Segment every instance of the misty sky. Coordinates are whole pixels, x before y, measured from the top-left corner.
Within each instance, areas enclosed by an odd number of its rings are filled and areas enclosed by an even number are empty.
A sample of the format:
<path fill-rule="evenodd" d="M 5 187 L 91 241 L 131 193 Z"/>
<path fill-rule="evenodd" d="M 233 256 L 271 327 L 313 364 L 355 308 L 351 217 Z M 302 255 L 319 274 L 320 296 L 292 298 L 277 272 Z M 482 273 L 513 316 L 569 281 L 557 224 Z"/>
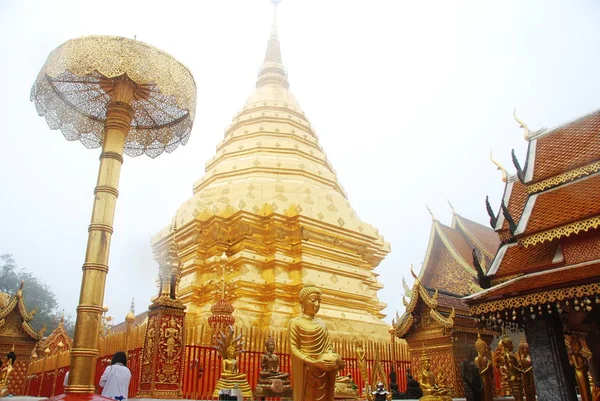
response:
<path fill-rule="evenodd" d="M 425 202 L 443 224 L 452 220 L 447 198 L 463 216 L 487 224 L 484 202 L 486 194 L 497 208 L 503 189 L 500 174 L 489 160 L 489 150 L 513 172 L 509 154 L 512 147 L 523 162 L 527 143 L 512 116 L 513 106 L 532 130 L 554 126 L 600 107 L 600 23 L 600 7 L 593 1 L 431 1 L 284 0 L 278 10 L 279 36 L 292 90 L 311 122 L 358 215 L 379 229 L 392 246 L 392 252 L 377 270 L 385 287 L 378 296 L 387 304 L 388 321 L 401 307 L 401 276 L 407 276 L 410 262 L 418 269 L 424 257 L 431 225 Z M 170 222 L 180 204 L 192 196 L 192 183 L 204 174 L 204 162 L 211 157 L 229 122 L 252 92 L 266 46 L 273 10 L 268 0 L 189 1 L 58 1 L 4 0 L 0 2 L 1 144 L 0 253 L 12 253 L 20 266 L 33 272 L 52 287 L 66 313 L 75 314 L 100 150 L 88 150 L 78 142 L 67 142 L 59 131 L 51 131 L 29 100 L 30 89 L 49 52 L 70 38 L 94 34 L 125 36 L 147 42 L 173 55 L 191 70 L 198 87 L 198 105 L 192 137 L 186 146 L 152 160 L 145 156 L 125 159 L 121 177 L 105 302 L 118 321 L 123 319 L 134 296 L 138 313 L 146 308 L 155 289 L 157 266 L 151 256 L 150 237 Z"/>

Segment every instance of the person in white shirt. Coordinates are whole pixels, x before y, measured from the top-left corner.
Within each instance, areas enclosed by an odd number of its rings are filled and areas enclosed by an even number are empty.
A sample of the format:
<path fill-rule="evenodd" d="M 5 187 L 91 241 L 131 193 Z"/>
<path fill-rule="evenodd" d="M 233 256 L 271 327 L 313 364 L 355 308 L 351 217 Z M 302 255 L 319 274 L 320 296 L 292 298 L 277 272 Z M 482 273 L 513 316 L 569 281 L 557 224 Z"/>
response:
<path fill-rule="evenodd" d="M 100 379 L 99 386 L 103 387 L 101 395 L 110 398 L 120 401 L 127 398 L 130 381 L 132 376 L 130 371 L 127 367 L 127 358 L 125 353 L 119 351 L 114 354 L 111 361 L 111 365 L 106 368 Z"/>

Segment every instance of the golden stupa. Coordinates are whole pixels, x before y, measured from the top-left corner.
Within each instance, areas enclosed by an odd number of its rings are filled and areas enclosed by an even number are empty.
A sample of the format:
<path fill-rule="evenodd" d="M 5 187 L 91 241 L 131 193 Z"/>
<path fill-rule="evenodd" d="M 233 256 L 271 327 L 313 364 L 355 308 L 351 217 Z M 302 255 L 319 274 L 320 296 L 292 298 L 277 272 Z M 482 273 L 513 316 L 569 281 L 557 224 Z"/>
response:
<path fill-rule="evenodd" d="M 210 315 L 210 309 L 216 300 L 210 283 L 219 267 L 219 256 L 226 251 L 230 272 L 226 280 L 235 286 L 229 295 L 235 308 L 236 325 L 265 327 L 285 327 L 292 316 L 299 314 L 298 295 L 303 284 L 316 284 L 323 290 L 323 301 L 319 315 L 328 325 L 332 333 L 362 335 L 388 339 L 387 325 L 382 321 L 385 304 L 378 300 L 377 291 L 382 288 L 374 270 L 390 250 L 390 246 L 374 227 L 362 221 L 353 209 L 309 122 L 293 94 L 288 90 L 289 82 L 282 61 L 276 23 L 274 18 L 263 64 L 259 72 L 255 90 L 239 113 L 235 115 L 213 157 L 206 164 L 204 176 L 194 184 L 193 196 L 180 207 L 170 225 L 154 236 L 152 243 L 155 253 L 160 254 L 172 240 L 176 240 L 183 265 L 178 293 L 187 307 L 187 317 L 190 327 L 203 323 Z"/>

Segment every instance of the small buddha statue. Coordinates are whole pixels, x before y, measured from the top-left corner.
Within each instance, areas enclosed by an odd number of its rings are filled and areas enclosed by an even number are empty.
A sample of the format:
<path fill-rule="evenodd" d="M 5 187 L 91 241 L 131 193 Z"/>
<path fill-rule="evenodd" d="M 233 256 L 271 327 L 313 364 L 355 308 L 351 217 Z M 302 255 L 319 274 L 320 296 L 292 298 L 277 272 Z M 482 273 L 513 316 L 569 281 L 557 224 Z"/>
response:
<path fill-rule="evenodd" d="M 420 398 L 420 401 L 451 401 L 450 389 L 446 387 L 441 387 L 436 381 L 436 376 L 431 370 L 431 361 L 426 351 L 423 351 L 421 358 L 421 366 L 422 368 L 419 379 L 419 384 L 424 396 Z"/>
<path fill-rule="evenodd" d="M 533 368 L 522 369 L 518 360 L 513 351 L 514 347 L 512 341 L 509 337 L 505 336 L 502 340 L 502 350 L 501 362 L 506 370 L 507 378 L 511 393 L 515 401 L 523 401 L 523 374 L 530 372 Z"/>
<path fill-rule="evenodd" d="M 334 401 L 336 372 L 344 368 L 345 364 L 340 357 L 332 348 L 327 328 L 324 322 L 315 317 L 320 308 L 322 291 L 314 285 L 307 285 L 300 291 L 299 298 L 302 314 L 290 320 L 289 327 L 289 336 L 292 366 L 293 384 L 293 401 Z"/>
<path fill-rule="evenodd" d="M 213 397 L 219 397 L 220 390 L 232 390 L 237 387 L 241 392 L 244 397 L 252 397 L 253 395 L 245 373 L 240 373 L 237 364 L 237 357 L 243 344 L 239 341 L 239 337 L 233 340 L 233 329 L 230 325 L 227 335 L 220 334 L 224 340 L 219 341 L 220 347 L 217 348 L 221 351 L 222 363 L 222 369 L 220 378 L 217 382 L 213 393 Z"/>
<path fill-rule="evenodd" d="M 525 335 L 522 335 L 519 345 L 517 349 L 517 358 L 519 362 L 521 368 L 527 373 L 522 374 L 525 400 L 528 401 L 536 401 L 536 394 L 532 366 L 531 357 L 529 353 L 529 346 L 525 339 Z"/>
<path fill-rule="evenodd" d="M 497 370 L 497 375 L 498 373 L 500 383 L 499 396 L 503 396 L 505 397 L 511 394 L 510 386 L 508 380 L 508 371 L 506 366 L 503 362 L 503 344 L 501 339 L 498 343 L 493 355 L 493 363 Z"/>
<path fill-rule="evenodd" d="M 475 343 L 477 354 L 474 361 L 479 370 L 483 386 L 483 390 L 481 396 L 481 401 L 493 401 L 494 382 L 493 381 L 493 370 L 491 361 L 488 359 L 487 354 L 488 347 L 484 340 L 482 340 L 478 332 L 478 337 Z"/>
<path fill-rule="evenodd" d="M 259 373 L 259 379 L 255 391 L 255 395 L 259 397 L 291 397 L 292 392 L 291 383 L 289 377 L 289 373 L 284 372 L 280 372 L 280 363 L 279 358 L 274 352 L 276 344 L 272 336 L 269 336 L 264 343 L 266 353 L 261 356 L 261 370 Z"/>
<path fill-rule="evenodd" d="M 404 394 L 404 398 L 411 398 L 415 399 L 423 396 L 423 393 L 418 382 L 414 379 L 411 373 L 411 369 L 407 368 L 406 372 L 407 390 Z"/>
<path fill-rule="evenodd" d="M 577 384 L 579 388 L 580 397 L 581 401 L 592 401 L 592 396 L 590 390 L 590 385 L 588 377 L 588 365 L 586 360 L 581 353 L 582 347 L 580 340 L 575 336 L 571 336 L 570 344 L 571 348 L 571 352 L 569 355 L 569 363 L 574 367 Z"/>
<path fill-rule="evenodd" d="M 7 353 L 3 364 L 1 365 L 2 367 L 0 370 L 0 397 L 4 397 L 9 395 L 9 391 L 8 387 L 12 374 L 14 370 L 13 365 L 16 359 L 16 355 L 13 351 L 9 351 L 11 352 Z"/>
<path fill-rule="evenodd" d="M 354 399 L 358 398 L 357 386 L 355 384 L 352 380 L 351 375 L 340 375 L 338 370 L 335 382 L 335 389 L 334 398 L 350 399 Z"/>

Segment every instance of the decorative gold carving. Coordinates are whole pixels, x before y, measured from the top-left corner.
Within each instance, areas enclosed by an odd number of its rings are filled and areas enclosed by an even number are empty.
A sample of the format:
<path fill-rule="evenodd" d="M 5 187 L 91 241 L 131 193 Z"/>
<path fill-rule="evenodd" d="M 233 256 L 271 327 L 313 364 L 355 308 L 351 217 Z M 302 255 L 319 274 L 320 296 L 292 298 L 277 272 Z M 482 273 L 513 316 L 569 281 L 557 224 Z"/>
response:
<path fill-rule="evenodd" d="M 477 315 L 487 313 L 501 311 L 512 308 L 518 308 L 533 305 L 545 304 L 568 299 L 599 295 L 600 293 L 600 283 L 592 283 L 583 285 L 563 288 L 559 289 L 539 292 L 517 297 L 505 298 L 474 305 L 470 306 L 471 311 L 473 315 Z"/>
<path fill-rule="evenodd" d="M 597 161 L 588 165 L 560 174 L 550 178 L 527 186 L 526 188 L 529 194 L 534 194 L 542 191 L 577 179 L 583 177 L 591 175 L 600 171 L 600 161 Z"/>
<path fill-rule="evenodd" d="M 592 228 L 598 228 L 600 225 L 600 215 L 558 227 L 537 233 L 529 236 L 523 237 L 518 240 L 520 244 L 526 247 L 547 241 L 552 241 L 552 240 L 573 234 L 577 234 L 583 231 L 587 231 Z"/>
<path fill-rule="evenodd" d="M 457 294 L 471 294 L 471 284 L 473 284 L 473 270 L 467 271 L 457 260 L 447 247 L 444 247 L 440 250 L 439 261 L 432 277 L 428 285 L 437 288 L 442 288 L 447 291 Z"/>

